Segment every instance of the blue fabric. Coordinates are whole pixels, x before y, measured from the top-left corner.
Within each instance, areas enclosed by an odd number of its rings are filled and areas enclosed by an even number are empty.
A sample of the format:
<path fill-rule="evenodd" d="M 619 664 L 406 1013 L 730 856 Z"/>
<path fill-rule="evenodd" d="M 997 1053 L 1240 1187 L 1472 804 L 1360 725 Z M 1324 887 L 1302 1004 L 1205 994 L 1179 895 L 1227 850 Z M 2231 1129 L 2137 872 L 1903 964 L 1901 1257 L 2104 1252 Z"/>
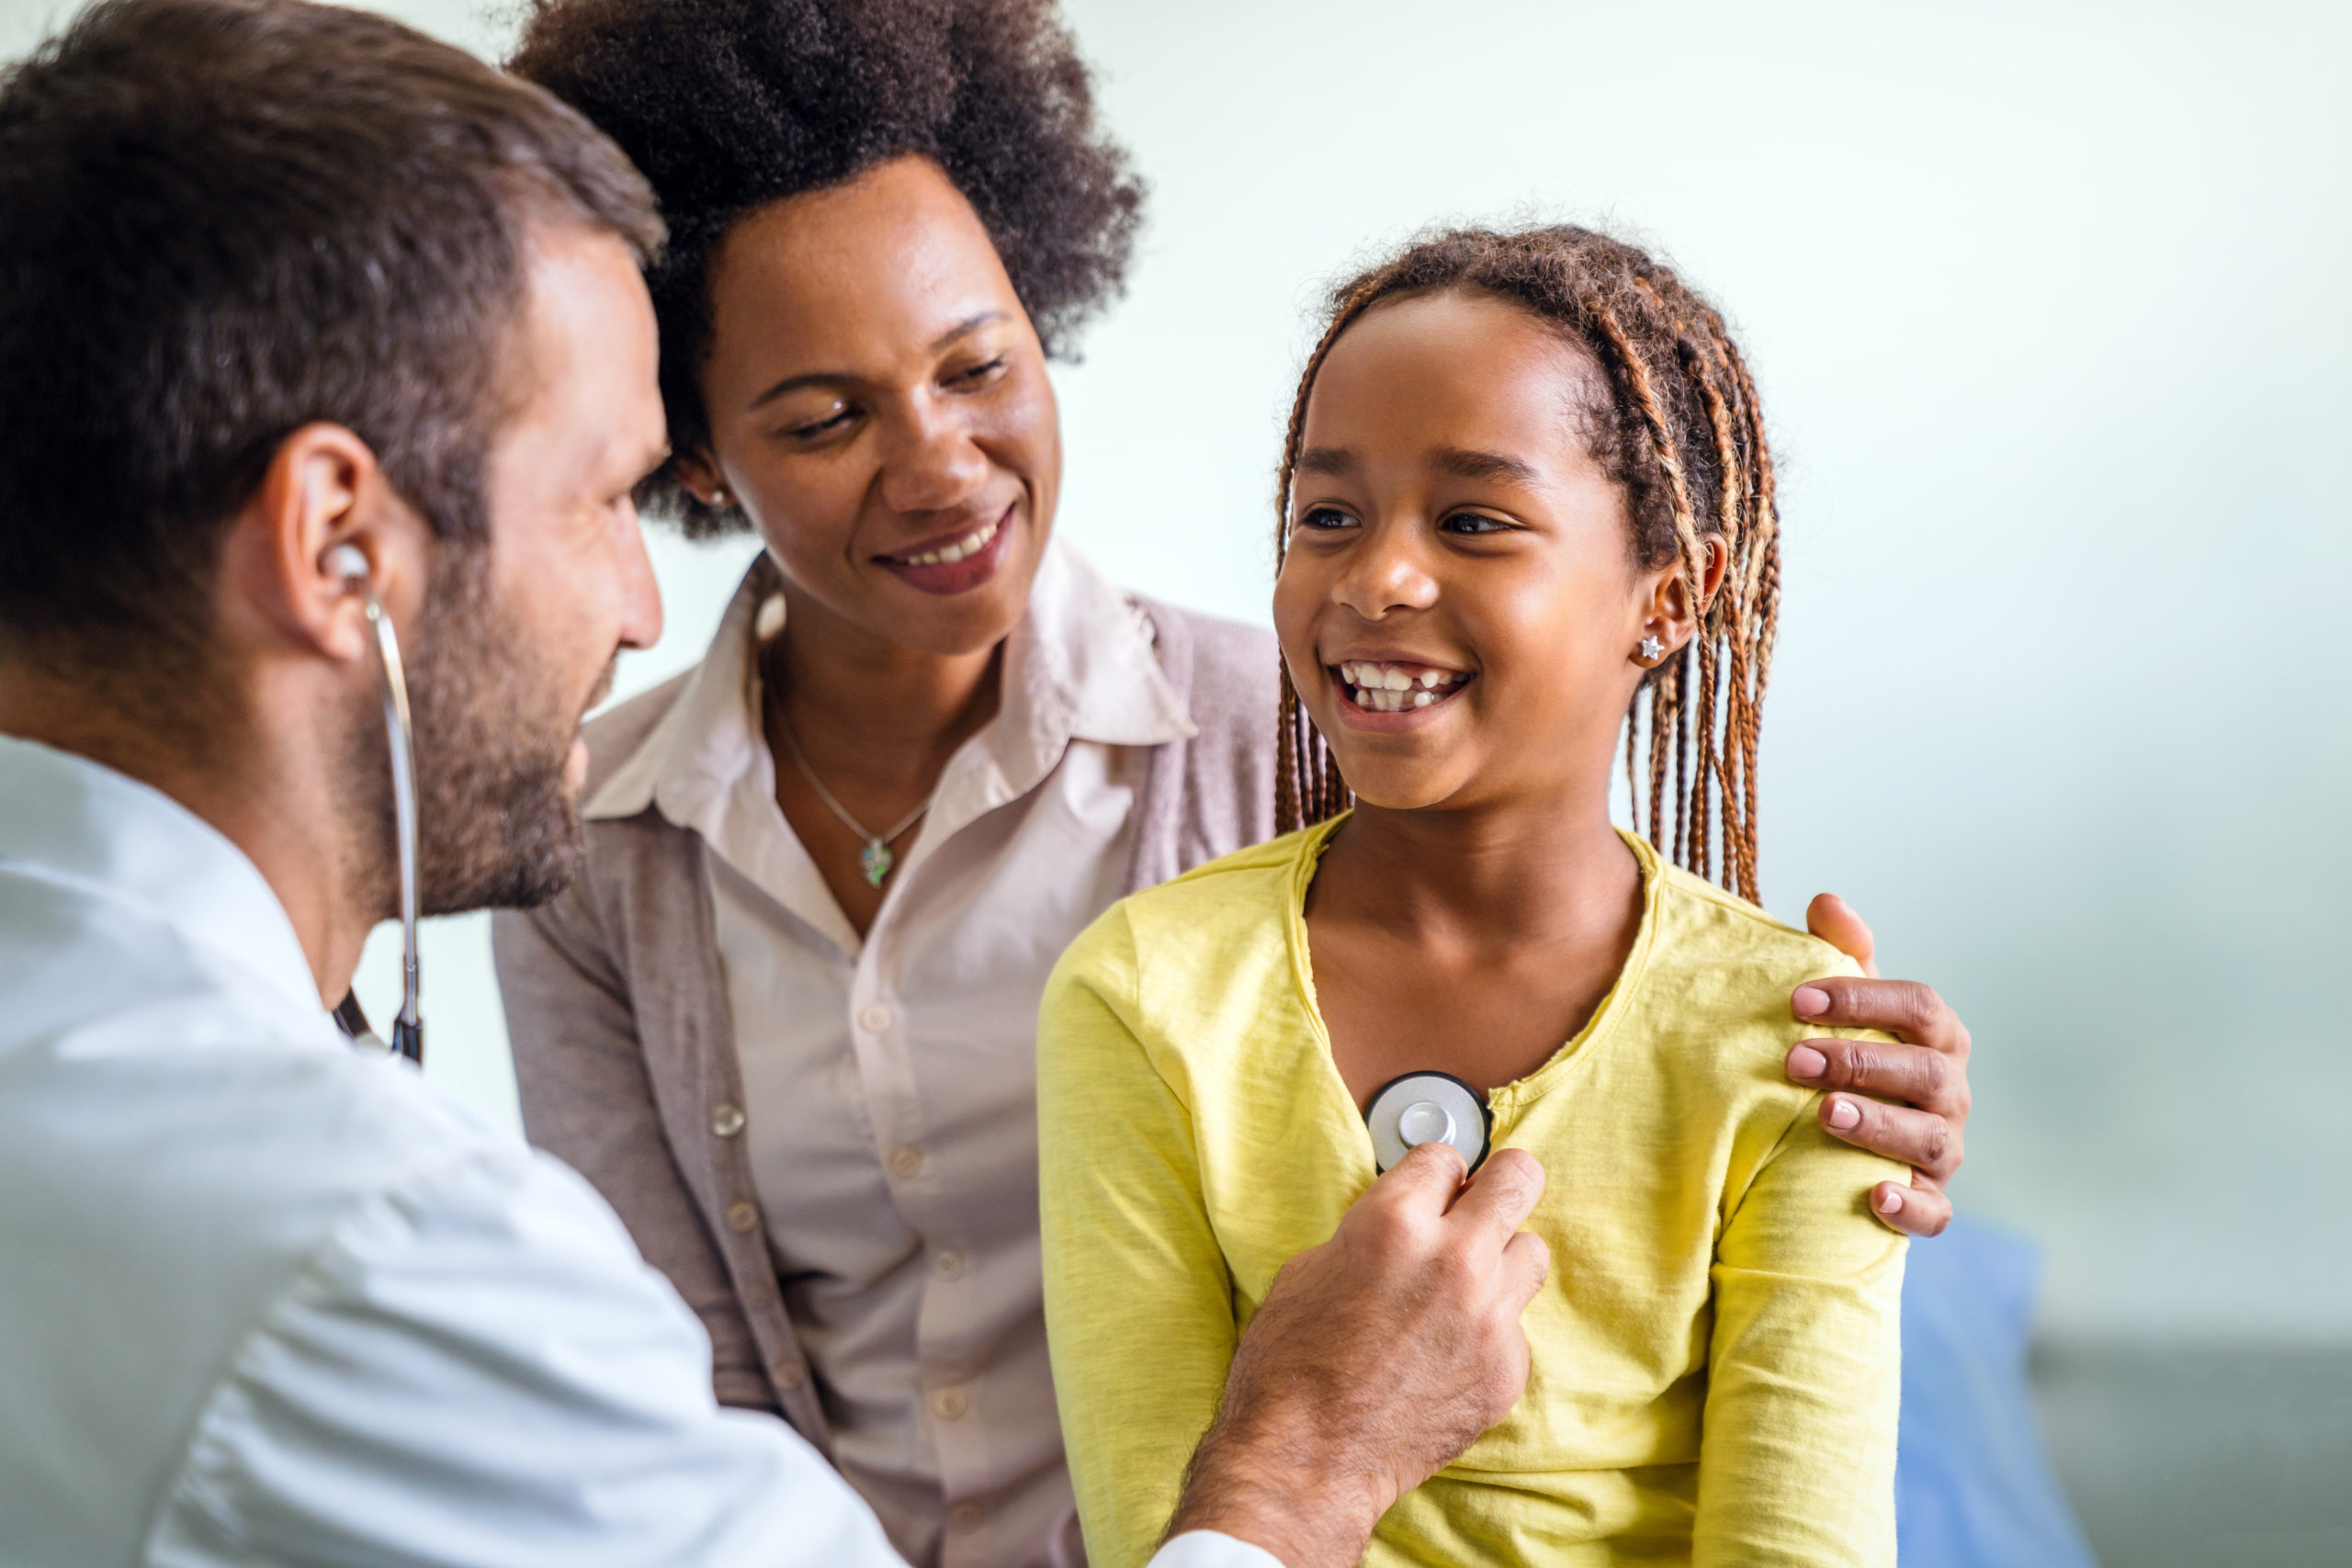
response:
<path fill-rule="evenodd" d="M 2038 1248 L 2024 1237 L 1956 1216 L 1942 1236 L 1911 1245 L 1902 1300 L 1903 1379 L 1896 1490 L 1899 1568 L 2096 1568 L 2096 1559 L 2050 1464 L 2028 1380 L 2028 1338 L 2041 1270 Z"/>

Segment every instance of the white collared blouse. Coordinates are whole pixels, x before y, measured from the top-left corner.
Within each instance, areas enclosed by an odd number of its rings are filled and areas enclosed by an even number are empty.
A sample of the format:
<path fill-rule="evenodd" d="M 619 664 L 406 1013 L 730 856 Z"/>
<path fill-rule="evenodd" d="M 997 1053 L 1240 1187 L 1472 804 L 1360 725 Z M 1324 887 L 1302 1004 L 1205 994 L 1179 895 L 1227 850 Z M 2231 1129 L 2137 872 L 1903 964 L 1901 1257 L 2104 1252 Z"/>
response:
<path fill-rule="evenodd" d="M 1037 1219 L 1034 1024 L 1046 977 L 1064 947 L 1123 891 L 1132 809 L 1150 748 L 1193 733 L 1136 609 L 1069 546 L 1049 543 L 1023 619 L 1007 640 L 999 715 L 955 754 L 862 942 L 775 804 L 775 762 L 763 737 L 758 649 L 782 613 L 754 570 L 724 616 L 710 650 L 656 730 L 586 803 L 590 818 L 632 817 L 651 806 L 708 845 L 718 941 L 743 1077 L 746 1153 L 795 1329 L 819 1382 L 837 1462 L 910 1562 L 974 1568 L 1083 1562 L 1046 1348 Z"/>

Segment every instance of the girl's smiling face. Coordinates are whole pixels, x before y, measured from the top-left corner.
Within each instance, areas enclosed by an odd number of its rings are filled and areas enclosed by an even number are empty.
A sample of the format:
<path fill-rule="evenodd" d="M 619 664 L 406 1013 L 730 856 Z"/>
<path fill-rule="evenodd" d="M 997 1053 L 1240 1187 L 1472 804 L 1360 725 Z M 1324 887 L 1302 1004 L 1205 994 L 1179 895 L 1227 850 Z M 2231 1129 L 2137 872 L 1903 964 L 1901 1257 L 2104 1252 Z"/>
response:
<path fill-rule="evenodd" d="M 1626 493 L 1590 453 L 1581 429 L 1591 399 L 1608 395 L 1592 359 L 1527 310 L 1484 294 L 1442 292 L 1376 306 L 1332 344 L 1310 393 L 1273 610 L 1292 683 L 1351 786 L 1366 805 L 1393 810 L 1558 800 L 1564 790 L 1605 789 L 1617 736 L 1645 668 L 1634 656 L 1645 637 L 1671 654 L 1695 629 L 1678 564 L 1645 570 L 1634 557 Z M 1724 555 L 1710 539 L 1705 586 L 1712 592 Z"/>

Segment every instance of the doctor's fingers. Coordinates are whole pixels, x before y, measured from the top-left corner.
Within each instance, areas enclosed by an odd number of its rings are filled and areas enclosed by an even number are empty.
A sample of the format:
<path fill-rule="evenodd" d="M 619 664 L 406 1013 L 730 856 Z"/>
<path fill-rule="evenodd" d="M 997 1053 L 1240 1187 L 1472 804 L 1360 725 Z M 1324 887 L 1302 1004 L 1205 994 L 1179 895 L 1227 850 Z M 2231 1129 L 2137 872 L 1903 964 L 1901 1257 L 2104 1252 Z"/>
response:
<path fill-rule="evenodd" d="M 1494 1151 L 1463 1190 L 1444 1219 L 1448 1229 L 1474 1246 L 1481 1264 L 1499 1257 L 1516 1243 L 1520 1232 L 1544 1191 L 1547 1178 L 1543 1165 L 1525 1149 L 1507 1148 Z"/>

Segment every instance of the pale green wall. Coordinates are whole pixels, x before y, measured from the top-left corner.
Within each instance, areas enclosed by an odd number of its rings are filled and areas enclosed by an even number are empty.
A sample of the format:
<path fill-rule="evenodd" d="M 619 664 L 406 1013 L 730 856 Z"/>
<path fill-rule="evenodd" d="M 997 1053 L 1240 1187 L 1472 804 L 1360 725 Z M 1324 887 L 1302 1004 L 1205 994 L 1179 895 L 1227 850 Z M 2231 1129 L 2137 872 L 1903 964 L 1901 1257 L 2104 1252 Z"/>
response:
<path fill-rule="evenodd" d="M 1155 187 L 1132 297 L 1061 378 L 1071 456 L 1064 526 L 1122 580 L 1246 618 L 1265 618 L 1268 475 L 1315 285 L 1364 249 L 1439 216 L 1595 216 L 1657 243 L 1727 304 L 1752 354 L 1784 459 L 1788 596 L 1766 740 L 1765 886 L 1776 913 L 1835 886 L 1879 922 L 1893 968 L 1931 977 L 1976 1028 L 1979 1104 L 1962 1201 L 2041 1236 L 2052 1258 L 2047 1324 L 2058 1335 L 2352 1345 L 2352 1219 L 2336 1195 L 2352 1134 L 2352 1059 L 2339 992 L 2349 965 L 2346 574 L 2350 567 L 2352 252 L 2352 23 L 2324 6 L 1650 6 L 1079 1 L 1069 13 L 1104 78 L 1104 108 Z M 503 1115 L 513 1100 L 478 922 L 438 930 L 428 952 L 435 1072 Z M 689 661 L 744 556 L 662 540 L 671 635 L 628 668 L 631 689 Z M 391 7 L 478 47 L 503 34 L 445 0 Z M 19 50 L 60 7 L 0 0 L 0 50 Z M 379 940 L 362 989 L 380 1009 L 392 972 Z"/>

